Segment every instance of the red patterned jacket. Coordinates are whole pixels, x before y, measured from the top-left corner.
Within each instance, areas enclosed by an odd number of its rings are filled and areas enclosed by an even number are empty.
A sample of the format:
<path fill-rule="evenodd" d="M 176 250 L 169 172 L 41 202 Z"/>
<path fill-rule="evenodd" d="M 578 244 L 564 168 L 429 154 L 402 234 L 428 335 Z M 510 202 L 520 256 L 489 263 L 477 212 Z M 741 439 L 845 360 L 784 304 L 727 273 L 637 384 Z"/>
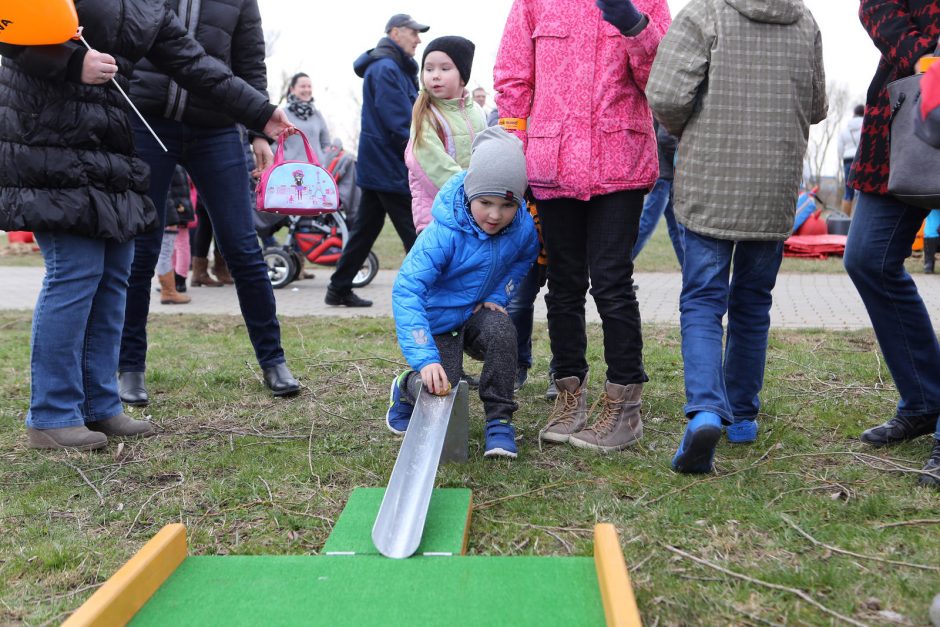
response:
<path fill-rule="evenodd" d="M 936 48 L 940 31 L 940 0 L 861 0 L 859 14 L 862 24 L 882 54 L 877 70 L 868 92 L 861 139 L 849 182 L 852 187 L 866 193 L 887 194 L 890 149 L 889 136 L 891 112 L 887 86 L 890 82 L 913 74 L 916 61 Z"/>

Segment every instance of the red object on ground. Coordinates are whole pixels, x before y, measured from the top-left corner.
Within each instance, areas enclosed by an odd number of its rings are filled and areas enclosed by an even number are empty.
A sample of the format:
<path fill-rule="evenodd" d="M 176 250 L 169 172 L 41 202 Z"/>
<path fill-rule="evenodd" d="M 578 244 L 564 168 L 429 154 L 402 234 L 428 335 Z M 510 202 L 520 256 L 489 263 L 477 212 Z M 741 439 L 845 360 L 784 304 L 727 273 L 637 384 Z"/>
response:
<path fill-rule="evenodd" d="M 796 235 L 801 236 L 814 236 L 825 235 L 829 232 L 825 220 L 821 219 L 821 209 L 812 213 L 804 222 L 796 232 Z"/>
<path fill-rule="evenodd" d="M 824 259 L 831 255 L 843 256 L 848 236 L 843 235 L 794 235 L 785 241 L 784 257 Z"/>
<path fill-rule="evenodd" d="M 24 231 L 12 231 L 7 233 L 8 241 L 10 243 L 34 244 L 35 242 L 32 232 Z"/>

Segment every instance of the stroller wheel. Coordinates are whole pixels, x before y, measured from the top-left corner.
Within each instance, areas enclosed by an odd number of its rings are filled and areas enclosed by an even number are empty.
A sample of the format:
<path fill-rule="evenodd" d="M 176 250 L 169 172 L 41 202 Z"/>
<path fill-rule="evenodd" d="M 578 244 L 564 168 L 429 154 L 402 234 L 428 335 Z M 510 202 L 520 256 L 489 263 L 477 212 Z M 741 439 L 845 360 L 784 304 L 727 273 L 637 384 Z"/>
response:
<path fill-rule="evenodd" d="M 297 250 L 292 248 L 290 252 L 294 262 L 294 272 L 290 281 L 298 280 L 303 272 L 305 264 L 305 259 L 301 253 Z"/>
<path fill-rule="evenodd" d="M 353 288 L 360 288 L 365 286 L 372 282 L 376 275 L 379 269 L 379 261 L 374 252 L 370 251 L 359 271 L 353 279 L 352 284 Z"/>
<path fill-rule="evenodd" d="M 272 247 L 264 250 L 264 259 L 268 269 L 268 275 L 274 289 L 278 289 L 283 287 L 290 283 L 294 278 L 296 270 L 296 265 L 290 253 L 281 248 L 277 248 Z"/>

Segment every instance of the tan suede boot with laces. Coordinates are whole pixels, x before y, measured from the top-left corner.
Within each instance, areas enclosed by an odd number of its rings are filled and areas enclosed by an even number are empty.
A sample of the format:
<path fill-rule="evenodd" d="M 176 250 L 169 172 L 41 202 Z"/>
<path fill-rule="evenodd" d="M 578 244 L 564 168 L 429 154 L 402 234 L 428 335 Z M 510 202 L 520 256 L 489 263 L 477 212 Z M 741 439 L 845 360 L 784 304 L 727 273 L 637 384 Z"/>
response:
<path fill-rule="evenodd" d="M 576 375 L 554 380 L 558 390 L 558 394 L 547 424 L 540 432 L 539 437 L 544 441 L 558 443 L 566 443 L 571 435 L 583 429 L 587 421 L 587 401 L 586 394 L 587 376 L 582 384 Z"/>
<path fill-rule="evenodd" d="M 643 384 L 618 385 L 607 381 L 605 385 L 605 391 L 592 408 L 591 414 L 600 405 L 602 412 L 600 418 L 590 427 L 570 436 L 568 441 L 573 446 L 605 452 L 622 450 L 637 442 L 642 437 L 643 427 L 640 412 L 641 402 L 640 400 Z"/>

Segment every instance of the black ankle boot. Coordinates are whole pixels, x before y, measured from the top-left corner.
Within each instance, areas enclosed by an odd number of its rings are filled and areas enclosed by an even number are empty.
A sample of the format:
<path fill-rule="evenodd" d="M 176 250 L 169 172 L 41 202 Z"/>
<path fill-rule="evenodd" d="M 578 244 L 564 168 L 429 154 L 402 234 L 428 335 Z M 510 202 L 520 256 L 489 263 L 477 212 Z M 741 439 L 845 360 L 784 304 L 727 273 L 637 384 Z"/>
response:
<path fill-rule="evenodd" d="M 180 293 L 184 293 L 187 291 L 186 280 L 186 276 L 181 275 L 177 273 L 174 273 L 176 291 Z"/>
<path fill-rule="evenodd" d="M 325 299 L 325 304 L 333 306 L 360 307 L 371 307 L 373 303 L 369 300 L 363 299 L 357 296 L 352 290 L 342 291 L 335 289 L 331 286 L 328 287 Z"/>
<path fill-rule="evenodd" d="M 940 440 L 935 440 L 933 450 L 924 467 L 923 471 L 930 474 L 921 475 L 918 482 L 920 486 L 931 487 L 936 489 L 940 489 Z"/>
<path fill-rule="evenodd" d="M 924 272 L 929 274 L 933 274 L 935 270 L 935 258 L 938 248 L 938 243 L 940 243 L 940 238 L 923 238 Z"/>
<path fill-rule="evenodd" d="M 143 407 L 149 405 L 149 398 L 145 383 L 145 372 L 122 372 L 118 374 L 119 394 L 121 401 L 130 406 L 139 407 Z"/>
<path fill-rule="evenodd" d="M 874 446 L 883 446 L 902 442 L 935 432 L 937 421 L 937 415 L 931 416 L 896 416 L 887 422 L 867 430 L 860 437 L 861 441 Z"/>
<path fill-rule="evenodd" d="M 300 389 L 299 382 L 295 379 L 285 363 L 281 363 L 263 369 L 263 377 L 265 384 L 272 392 L 275 397 L 291 396 L 298 393 Z"/>

